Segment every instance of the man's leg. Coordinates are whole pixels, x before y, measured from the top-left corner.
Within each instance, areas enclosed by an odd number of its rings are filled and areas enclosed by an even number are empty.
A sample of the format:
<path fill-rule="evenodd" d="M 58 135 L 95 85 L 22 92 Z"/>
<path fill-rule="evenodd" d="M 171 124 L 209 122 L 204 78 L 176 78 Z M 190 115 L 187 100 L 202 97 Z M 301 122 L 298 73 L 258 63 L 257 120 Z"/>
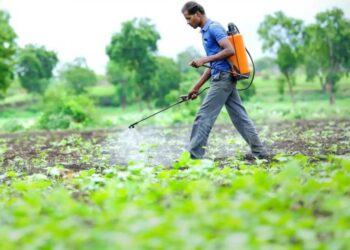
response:
<path fill-rule="evenodd" d="M 191 158 L 195 159 L 199 159 L 203 158 L 207 144 L 208 137 L 211 130 L 217 117 L 226 101 L 231 91 L 231 90 L 227 88 L 223 82 L 215 79 L 211 82 L 211 86 L 197 114 L 193 125 L 190 139 L 190 143 L 189 150 L 191 154 Z"/>
<path fill-rule="evenodd" d="M 267 155 L 267 151 L 261 142 L 255 128 L 244 107 L 242 104 L 241 99 L 236 88 L 231 92 L 231 93 L 227 100 L 225 105 L 228 112 L 230 116 L 232 122 L 238 131 L 250 147 L 253 155 L 257 157 L 264 157 Z"/>

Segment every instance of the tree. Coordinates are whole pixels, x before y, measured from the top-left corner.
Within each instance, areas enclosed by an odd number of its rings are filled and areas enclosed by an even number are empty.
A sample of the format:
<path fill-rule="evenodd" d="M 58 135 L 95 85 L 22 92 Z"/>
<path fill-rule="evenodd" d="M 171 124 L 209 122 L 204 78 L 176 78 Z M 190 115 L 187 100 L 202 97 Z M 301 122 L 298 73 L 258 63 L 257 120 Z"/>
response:
<path fill-rule="evenodd" d="M 0 10 L 0 98 L 4 97 L 9 86 L 14 76 L 13 72 L 14 70 L 14 57 L 16 50 L 16 45 L 15 40 L 17 36 L 12 28 L 9 23 L 9 16 L 5 11 Z"/>
<path fill-rule="evenodd" d="M 157 42 L 160 38 L 159 34 L 156 30 L 154 25 L 151 24 L 149 19 L 133 19 L 122 24 L 122 28 L 121 32 L 114 34 L 111 41 L 106 50 L 106 52 L 110 60 L 119 65 L 125 70 L 132 72 L 135 77 L 136 85 L 131 86 L 130 84 L 129 88 L 137 88 L 138 98 L 142 98 L 149 102 L 151 98 L 153 90 L 152 87 L 151 80 L 156 70 L 156 65 L 154 53 L 157 51 Z"/>
<path fill-rule="evenodd" d="M 304 58 L 305 69 L 307 81 L 313 80 L 314 78 L 318 78 L 323 92 L 326 93 L 326 72 L 324 69 L 325 62 L 328 61 L 326 53 L 323 53 L 319 50 L 326 51 L 325 45 L 316 40 L 319 39 L 319 34 L 317 26 L 314 24 L 305 27 L 304 38 L 304 46 L 303 50 Z"/>
<path fill-rule="evenodd" d="M 88 67 L 84 58 L 78 58 L 73 61 L 73 63 L 69 63 L 64 65 L 60 72 L 60 76 L 65 82 L 74 92 L 76 94 L 78 94 L 86 92 L 86 88 L 95 85 L 97 81 L 97 77 L 94 71 L 92 70 Z"/>
<path fill-rule="evenodd" d="M 109 80 L 112 84 L 116 86 L 116 91 L 121 104 L 122 108 L 126 107 L 129 101 L 132 101 L 135 95 L 135 90 L 132 86 L 132 83 L 136 82 L 135 81 L 135 76 L 134 71 L 130 71 L 122 64 L 117 64 L 110 60 L 107 66 L 107 73 Z"/>
<path fill-rule="evenodd" d="M 307 75 L 309 79 L 313 79 L 314 77 L 318 77 L 324 90 L 327 88 L 329 93 L 329 98 L 330 104 L 334 104 L 335 102 L 336 83 L 341 79 L 341 77 L 348 73 L 350 69 L 350 20 L 344 17 L 344 13 L 341 9 L 335 8 L 334 9 L 323 12 L 316 15 L 316 23 L 306 27 L 304 34 L 304 40 L 305 44 L 304 49 L 306 69 Z"/>
<path fill-rule="evenodd" d="M 16 72 L 20 81 L 21 85 L 29 92 L 43 94 L 49 84 L 49 80 L 53 77 L 53 70 L 58 62 L 58 59 L 56 53 L 48 50 L 42 46 L 28 45 L 18 51 L 17 63 Z"/>
<path fill-rule="evenodd" d="M 162 106 L 167 104 L 165 97 L 171 90 L 179 89 L 179 84 L 181 80 L 181 74 L 176 63 L 172 59 L 164 57 L 157 57 L 156 60 L 157 69 L 151 80 L 153 87 L 154 91 L 152 96 L 156 99 L 156 106 Z"/>
<path fill-rule="evenodd" d="M 277 55 L 276 62 L 288 85 L 293 104 L 295 102 L 294 98 L 293 85 L 295 85 L 294 76 L 294 72 L 301 63 L 301 55 L 300 51 L 302 46 L 302 34 L 304 26 L 302 21 L 285 16 L 283 12 L 279 11 L 271 15 L 266 16 L 264 20 L 260 25 L 258 29 L 258 33 L 263 40 L 263 50 L 269 50 Z"/>

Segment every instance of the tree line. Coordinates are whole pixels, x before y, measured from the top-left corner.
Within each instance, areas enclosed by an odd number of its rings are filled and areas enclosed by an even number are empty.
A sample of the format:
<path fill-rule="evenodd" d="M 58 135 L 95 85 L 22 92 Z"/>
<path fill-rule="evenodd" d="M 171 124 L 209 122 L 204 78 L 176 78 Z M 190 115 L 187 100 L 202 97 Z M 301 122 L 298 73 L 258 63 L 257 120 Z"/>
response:
<path fill-rule="evenodd" d="M 348 75 L 350 70 L 350 20 L 346 19 L 342 10 L 338 8 L 334 8 L 317 14 L 315 23 L 309 25 L 305 25 L 302 20 L 288 17 L 282 12 L 277 12 L 272 15 L 267 16 L 263 22 L 259 26 L 258 33 L 263 40 L 263 49 L 271 51 L 275 54 L 275 61 L 287 84 L 289 92 L 294 103 L 294 94 L 293 87 L 295 84 L 295 71 L 300 67 L 304 67 L 308 80 L 318 78 L 323 90 L 328 90 L 331 105 L 335 100 L 336 84 L 344 75 Z"/>
<path fill-rule="evenodd" d="M 283 12 L 279 11 L 271 15 L 267 15 L 258 28 L 258 33 L 263 42 L 263 50 L 271 52 L 274 56 L 273 60 L 282 75 L 292 100 L 295 100 L 293 88 L 295 84 L 296 70 L 300 68 L 304 69 L 308 80 L 318 79 L 323 90 L 328 92 L 330 103 L 334 103 L 337 82 L 350 71 L 350 22 L 340 8 L 335 8 L 317 14 L 314 23 L 307 25 L 301 20 L 286 16 Z M 157 43 L 160 39 L 160 35 L 150 20 L 146 18 L 135 19 L 123 23 L 120 31 L 112 35 L 111 40 L 106 49 L 106 53 L 109 59 L 107 65 L 106 76 L 109 82 L 116 86 L 118 102 L 123 107 L 141 101 L 161 106 L 187 91 L 202 71 L 189 68 L 188 62 L 192 59 L 201 55 L 193 47 L 179 53 L 176 60 L 162 56 L 157 55 Z M 9 14 L 0 10 L 0 97 L 4 97 L 9 86 L 16 78 L 27 91 L 42 95 L 50 84 L 59 61 L 56 53 L 48 50 L 43 46 L 29 44 L 23 48 L 19 48 L 16 43 L 16 34 L 9 22 Z M 85 93 L 87 87 L 96 84 L 97 76 L 87 65 L 83 58 L 79 58 L 72 62 L 64 64 L 57 72 L 57 77 L 71 89 L 73 94 Z"/>

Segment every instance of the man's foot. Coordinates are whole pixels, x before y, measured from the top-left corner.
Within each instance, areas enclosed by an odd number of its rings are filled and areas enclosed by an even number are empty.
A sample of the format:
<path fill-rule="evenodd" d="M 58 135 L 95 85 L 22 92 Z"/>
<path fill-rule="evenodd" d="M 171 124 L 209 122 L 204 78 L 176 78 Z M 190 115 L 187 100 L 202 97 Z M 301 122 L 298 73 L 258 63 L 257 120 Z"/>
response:
<path fill-rule="evenodd" d="M 265 153 L 267 154 L 256 154 L 248 153 L 244 156 L 244 160 L 251 161 L 255 161 L 257 159 L 264 160 L 268 160 L 266 161 L 271 162 L 273 158 L 273 155 L 269 154 Z"/>
<path fill-rule="evenodd" d="M 250 153 L 246 153 L 248 154 L 245 154 L 243 159 L 249 161 L 253 161 L 257 159 L 257 157 L 256 157 L 252 154 Z"/>

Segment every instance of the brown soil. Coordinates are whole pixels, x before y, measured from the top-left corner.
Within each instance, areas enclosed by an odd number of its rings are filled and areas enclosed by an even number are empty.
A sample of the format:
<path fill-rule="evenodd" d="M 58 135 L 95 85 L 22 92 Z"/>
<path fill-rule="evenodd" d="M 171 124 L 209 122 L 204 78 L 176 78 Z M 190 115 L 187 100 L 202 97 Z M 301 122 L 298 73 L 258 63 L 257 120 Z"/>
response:
<path fill-rule="evenodd" d="M 47 167 L 60 165 L 73 171 L 111 164 L 122 164 L 118 160 L 125 152 L 120 151 L 113 151 L 113 161 L 109 160 L 103 163 L 105 154 L 112 154 L 106 147 L 108 139 L 124 132 L 121 130 L 96 130 L 92 131 L 65 131 L 0 134 L 0 162 L 2 166 L 0 172 L 10 169 L 23 169 L 30 173 L 39 172 Z M 338 155 L 350 154 L 350 118 L 340 120 L 306 120 L 291 122 L 259 124 L 257 128 L 262 139 L 272 154 L 284 154 L 291 155 L 300 153 L 308 156 L 317 157 L 333 154 Z M 176 155 L 180 155 L 189 138 L 190 126 L 182 125 L 164 128 L 147 127 L 143 128 L 137 128 L 138 133 L 154 140 L 166 137 L 160 144 L 171 145 L 171 150 L 176 153 L 171 160 L 176 160 Z M 210 151 L 220 151 L 219 158 L 225 158 L 234 156 L 238 148 L 246 147 L 242 143 L 237 145 L 225 142 L 227 137 L 240 138 L 231 124 L 218 124 L 214 126 L 209 142 Z M 159 156 L 161 145 L 154 154 Z M 159 134 L 160 129 L 164 132 Z"/>

